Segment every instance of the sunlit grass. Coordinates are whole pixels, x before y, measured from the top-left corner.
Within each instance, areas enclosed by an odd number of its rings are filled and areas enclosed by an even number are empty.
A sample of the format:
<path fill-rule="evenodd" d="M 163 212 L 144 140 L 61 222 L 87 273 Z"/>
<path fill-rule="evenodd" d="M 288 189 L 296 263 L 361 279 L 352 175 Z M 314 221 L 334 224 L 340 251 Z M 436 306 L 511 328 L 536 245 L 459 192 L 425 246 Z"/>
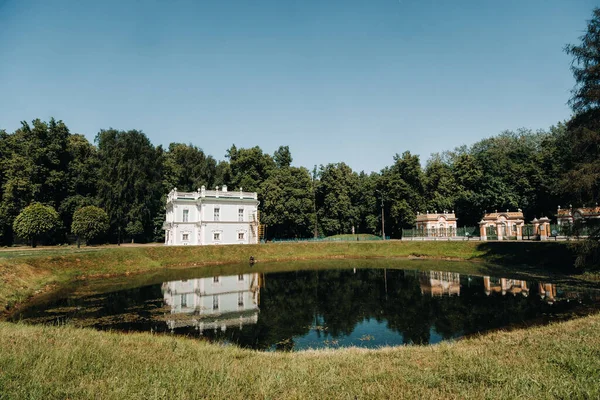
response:
<path fill-rule="evenodd" d="M 451 343 L 421 347 L 386 348 L 378 350 L 347 349 L 321 350 L 293 353 L 262 353 L 229 346 L 221 346 L 173 336 L 142 334 L 127 335 L 67 327 L 47 327 L 0 323 L 0 398 L 30 398 L 50 399 L 81 398 L 123 399 L 128 398 L 270 398 L 277 399 L 300 398 L 474 398 L 600 398 L 600 316 L 596 315 L 553 325 L 509 332 L 499 332 Z"/>
<path fill-rule="evenodd" d="M 493 244 L 477 242 L 447 242 L 351 241 L 347 242 L 313 243 L 279 243 L 258 245 L 196 246 L 88 247 L 78 249 L 74 247 L 0 252 L 0 310 L 21 302 L 48 284 L 64 284 L 76 279 L 136 274 L 145 272 L 154 273 L 177 267 L 198 267 L 222 264 L 247 264 L 251 255 L 258 261 L 257 268 L 262 268 L 263 263 L 273 261 L 306 260 L 349 258 L 363 259 L 411 257 L 440 260 L 482 260 L 509 265 L 516 272 L 540 273 L 545 271 L 549 273 L 558 267 L 569 272 L 569 266 L 561 261 L 569 256 L 568 246 L 558 243 L 519 243 Z M 525 267 L 526 263 L 535 267 Z"/>
<path fill-rule="evenodd" d="M 377 350 L 337 349 L 287 353 L 263 353 L 166 335 L 109 333 L 64 326 L 28 326 L 21 324 L 0 323 L 0 398 L 93 398 L 112 399 L 135 398 L 360 398 L 600 398 L 600 316 L 594 315 L 563 323 L 524 330 L 502 332 L 434 346 L 389 348 Z M 167 247 L 56 249 L 0 253 L 0 304 L 13 304 L 24 300 L 50 283 L 60 287 L 85 278 L 90 282 L 89 290 L 107 289 L 162 281 L 171 274 L 191 277 L 234 274 L 247 271 L 274 272 L 296 269 L 336 268 L 336 260 L 342 258 L 356 259 L 356 267 L 399 268 L 452 271 L 466 274 L 502 276 L 548 276 L 597 284 L 590 274 L 574 277 L 556 271 L 556 266 L 571 271 L 555 254 L 562 254 L 566 247 L 534 243 L 499 248 L 475 242 L 377 242 L 301 243 L 246 246 Z M 502 265 L 483 263 L 457 263 L 445 260 L 509 261 Z M 252 267 L 246 263 L 251 254 L 259 262 Z M 418 257 L 426 260 L 396 260 L 403 257 Z M 554 266 L 546 260 L 557 259 Z M 514 264 L 515 257 L 524 263 Z"/>

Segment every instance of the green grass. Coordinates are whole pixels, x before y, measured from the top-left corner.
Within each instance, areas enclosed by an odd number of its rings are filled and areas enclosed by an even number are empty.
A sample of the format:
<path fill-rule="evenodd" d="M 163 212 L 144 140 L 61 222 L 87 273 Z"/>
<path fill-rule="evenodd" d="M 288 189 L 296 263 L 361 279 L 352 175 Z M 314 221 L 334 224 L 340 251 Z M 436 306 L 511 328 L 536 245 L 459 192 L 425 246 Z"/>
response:
<path fill-rule="evenodd" d="M 525 270 L 536 273 L 565 272 L 569 274 L 575 272 L 572 268 L 572 253 L 569 246 L 563 243 L 523 243 L 449 242 L 351 241 L 347 242 L 308 243 L 277 243 L 262 245 L 204 246 L 158 246 L 124 247 L 55 248 L 34 250 L 26 249 L 0 252 L 0 310 L 12 308 L 16 304 L 22 302 L 48 285 L 63 285 L 74 280 L 93 277 L 102 277 L 160 271 L 165 268 L 199 266 L 232 263 L 244 263 L 253 255 L 260 263 L 268 261 L 309 260 L 333 258 L 375 258 L 408 257 L 461 260 L 481 260 L 504 265 L 516 273 Z"/>
<path fill-rule="evenodd" d="M 112 399 L 135 398 L 360 398 L 600 398 L 600 314 L 542 327 L 493 333 L 452 343 L 421 347 L 404 347 L 375 350 L 346 349 L 289 353 L 262 353 L 166 335 L 109 333 L 71 327 L 32 326 L 0 322 L 0 399 L 41 398 L 93 398 Z M 558 243 L 400 242 L 297 243 L 250 246 L 100 248 L 9 251 L 0 255 L 0 301 L 7 304 L 23 301 L 49 283 L 61 288 L 82 278 L 90 281 L 89 290 L 158 282 L 170 274 L 194 277 L 203 274 L 233 274 L 248 270 L 247 260 L 251 254 L 259 261 L 252 269 L 261 272 L 332 267 L 338 258 L 356 258 L 357 266 L 379 267 L 407 263 L 407 268 L 502 276 L 545 276 L 598 286 L 597 275 L 572 276 L 571 247 Z M 410 256 L 427 259 L 391 262 L 387 259 Z M 455 263 L 447 260 L 490 261 L 494 263 Z M 300 260 L 293 263 L 271 263 L 285 260 Z"/>
<path fill-rule="evenodd" d="M 219 346 L 185 338 L 146 334 L 119 334 L 67 327 L 47 327 L 0 323 L 0 399 L 37 399 L 90 398 L 113 399 L 144 398 L 148 399 L 169 398 L 177 399 L 200 398 L 314 399 L 329 398 L 363 399 L 386 398 L 600 398 L 600 316 L 596 315 L 553 325 L 509 332 L 496 332 L 480 337 L 435 346 L 390 348 L 378 350 L 345 349 L 291 353 L 261 353 L 228 346 Z"/>

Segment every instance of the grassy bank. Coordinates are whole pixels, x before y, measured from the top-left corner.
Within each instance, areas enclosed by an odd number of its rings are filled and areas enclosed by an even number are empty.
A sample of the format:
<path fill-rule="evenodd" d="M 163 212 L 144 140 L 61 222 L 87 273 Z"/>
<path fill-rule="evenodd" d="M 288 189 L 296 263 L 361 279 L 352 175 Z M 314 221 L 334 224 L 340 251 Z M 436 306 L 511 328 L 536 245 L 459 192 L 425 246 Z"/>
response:
<path fill-rule="evenodd" d="M 15 304 L 23 301 L 49 284 L 62 284 L 84 277 L 106 276 L 158 271 L 165 268 L 180 266 L 196 266 L 246 262 L 253 255 L 260 263 L 268 261 L 325 259 L 330 258 L 419 257 L 462 260 L 482 260 L 517 267 L 514 271 L 521 271 L 525 265 L 543 272 L 560 271 L 572 274 L 572 255 L 569 247 L 563 243 L 504 243 L 458 242 L 420 242 L 378 241 L 374 242 L 307 243 L 288 243 L 246 246 L 222 246 L 140 247 L 63 249 L 10 251 L 0 252 L 0 310 L 9 309 Z"/>
<path fill-rule="evenodd" d="M 127 335 L 64 327 L 29 326 L 0 323 L 0 398 L 37 398 L 41 399 L 84 398 L 118 399 L 131 398 L 271 398 L 275 399 L 320 398 L 475 398 L 600 398 L 600 316 L 596 315 L 553 325 L 509 332 L 498 332 L 453 343 L 422 347 L 404 347 L 370 351 L 354 349 L 292 353 L 260 353 L 233 347 L 222 347 L 183 338 L 146 334 Z"/>
<path fill-rule="evenodd" d="M 293 353 L 263 353 L 166 335 L 109 333 L 71 327 L 32 326 L 0 322 L 0 398 L 278 398 L 481 398 L 504 397 L 537 398 L 600 398 L 600 314 L 582 318 L 542 327 L 489 334 L 452 343 L 422 347 L 405 347 L 374 350 L 347 349 Z M 341 243 L 297 243 L 250 246 L 98 248 L 11 251 L 0 254 L 0 301 L 7 303 L 21 301 L 51 282 L 66 288 L 70 282 L 86 278 L 90 283 L 76 290 L 100 292 L 103 285 L 109 290 L 165 281 L 171 273 L 182 279 L 208 275 L 230 275 L 249 271 L 263 272 L 335 267 L 337 258 L 356 258 L 357 267 L 392 267 L 452 271 L 461 273 L 500 276 L 552 276 L 556 279 L 585 281 L 597 287 L 591 279 L 571 276 L 571 249 L 563 243 L 395 242 Z M 493 263 L 457 263 L 441 259 L 489 261 Z M 410 256 L 432 259 L 393 261 L 387 259 Z M 246 262 L 251 254 L 260 261 L 251 269 Z M 302 260 L 290 264 L 269 261 Z"/>

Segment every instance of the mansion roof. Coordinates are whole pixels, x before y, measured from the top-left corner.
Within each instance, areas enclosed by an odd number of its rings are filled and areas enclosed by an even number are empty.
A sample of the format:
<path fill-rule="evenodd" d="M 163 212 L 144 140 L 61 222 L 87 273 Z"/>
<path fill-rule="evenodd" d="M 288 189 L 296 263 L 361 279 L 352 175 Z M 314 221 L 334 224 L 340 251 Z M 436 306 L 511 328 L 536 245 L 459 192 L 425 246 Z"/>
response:
<path fill-rule="evenodd" d="M 167 203 L 177 200 L 190 201 L 206 198 L 213 199 L 236 200 L 257 200 L 257 192 L 244 192 L 240 187 L 240 191 L 227 191 L 227 187 L 223 186 L 222 190 L 206 190 L 204 186 L 203 186 L 195 192 L 179 192 L 176 187 L 168 194 Z"/>

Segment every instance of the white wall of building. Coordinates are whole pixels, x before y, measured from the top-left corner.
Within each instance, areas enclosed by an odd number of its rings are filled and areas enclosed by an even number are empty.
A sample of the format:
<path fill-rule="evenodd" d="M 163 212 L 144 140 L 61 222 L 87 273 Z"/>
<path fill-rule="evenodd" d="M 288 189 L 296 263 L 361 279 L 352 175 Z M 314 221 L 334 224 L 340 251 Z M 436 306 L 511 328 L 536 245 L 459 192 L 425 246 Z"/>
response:
<path fill-rule="evenodd" d="M 203 188 L 197 192 L 179 192 L 175 189 L 170 193 L 167 199 L 165 225 L 165 245 L 190 245 L 253 244 L 258 243 L 258 201 L 256 192 L 247 192 L 207 191 Z"/>

